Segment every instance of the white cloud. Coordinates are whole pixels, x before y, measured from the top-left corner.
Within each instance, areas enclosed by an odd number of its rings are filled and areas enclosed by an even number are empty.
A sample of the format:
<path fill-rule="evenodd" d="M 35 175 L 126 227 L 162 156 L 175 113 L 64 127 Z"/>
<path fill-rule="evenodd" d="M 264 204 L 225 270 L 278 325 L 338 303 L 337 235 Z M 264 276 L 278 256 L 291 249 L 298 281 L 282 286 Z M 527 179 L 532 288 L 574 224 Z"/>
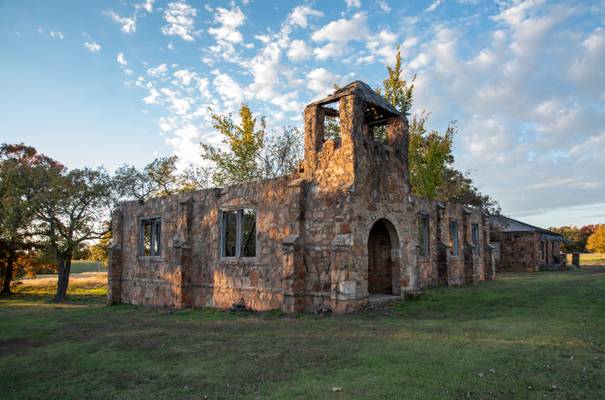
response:
<path fill-rule="evenodd" d="M 177 80 L 178 83 L 185 86 L 188 86 L 193 82 L 198 79 L 196 73 L 188 70 L 182 70 L 174 71 L 173 76 L 178 79 Z"/>
<path fill-rule="evenodd" d="M 340 77 L 333 74 L 324 68 L 315 68 L 307 75 L 308 81 L 307 85 L 308 89 L 314 92 L 320 96 L 324 96 L 333 91 L 334 90 L 334 86 L 340 82 Z"/>
<path fill-rule="evenodd" d="M 345 42 L 351 40 L 363 40 L 367 35 L 368 30 L 366 25 L 367 15 L 364 13 L 356 13 L 351 20 L 343 18 L 329 23 L 320 29 L 314 32 L 311 36 L 312 40 L 320 42 L 324 41 L 339 42 Z"/>
<path fill-rule="evenodd" d="M 199 144 L 201 141 L 208 143 L 211 138 L 217 135 L 209 129 L 207 131 L 191 123 L 178 124 L 165 130 L 172 136 L 166 137 L 166 142 L 174 149 L 174 153 L 179 156 L 179 164 L 184 165 L 190 164 L 199 165 L 201 162 L 201 149 Z"/>
<path fill-rule="evenodd" d="M 184 41 L 194 41 L 194 36 L 197 34 L 194 28 L 195 22 L 195 18 L 197 14 L 197 10 L 186 3 L 182 2 L 170 2 L 164 12 L 164 20 L 168 23 L 161 28 L 162 33 L 169 36 L 173 35 L 181 37 Z"/>
<path fill-rule="evenodd" d="M 253 93 L 255 98 L 265 101 L 269 100 L 276 95 L 275 88 L 280 85 L 280 71 L 281 67 L 280 62 L 281 50 L 276 43 L 271 43 L 261 50 L 248 64 L 249 69 L 255 80 L 250 87 L 250 93 Z"/>
<path fill-rule="evenodd" d="M 120 65 L 124 67 L 128 65 L 127 61 L 124 55 L 124 53 L 120 52 L 117 55 L 116 60 Z"/>
<path fill-rule="evenodd" d="M 346 53 L 348 49 L 347 45 L 349 41 L 362 41 L 367 38 L 369 31 L 366 23 L 367 19 L 367 15 L 361 12 L 356 14 L 350 19 L 342 18 L 331 22 L 311 34 L 311 39 L 316 42 L 328 42 L 327 44 L 314 50 L 315 55 L 318 59 L 323 60 L 332 57 L 337 57 Z"/>
<path fill-rule="evenodd" d="M 136 4 L 134 6 L 136 10 L 144 10 L 148 13 L 152 13 L 153 11 L 153 5 L 155 0 L 145 0 L 144 2 Z"/>
<path fill-rule="evenodd" d="M 294 40 L 290 42 L 290 47 L 287 53 L 288 58 L 293 61 L 301 61 L 307 59 L 311 55 L 312 49 L 302 40 Z"/>
<path fill-rule="evenodd" d="M 116 60 L 120 66 L 120 67 L 126 75 L 130 75 L 134 73 L 131 69 L 127 68 L 128 64 L 128 63 L 124 55 L 124 53 L 120 52 L 117 55 Z"/>
<path fill-rule="evenodd" d="M 156 67 L 152 67 L 147 69 L 147 74 L 152 77 L 158 77 L 166 74 L 168 68 L 166 64 L 161 64 Z"/>
<path fill-rule="evenodd" d="M 64 36 L 62 32 L 60 31 L 50 31 L 49 34 L 52 37 L 60 39 L 64 39 Z"/>
<path fill-rule="evenodd" d="M 366 44 L 366 46 L 373 56 L 379 56 L 384 63 L 392 63 L 396 54 L 396 49 L 395 44 L 397 40 L 397 34 L 384 29 L 379 32 L 368 37 Z"/>
<path fill-rule="evenodd" d="M 296 6 L 290 14 L 288 20 L 290 24 L 294 26 L 298 26 L 305 29 L 308 25 L 308 17 L 311 16 L 320 17 L 324 15 L 321 11 L 313 9 L 308 6 Z"/>
<path fill-rule="evenodd" d="M 348 9 L 349 8 L 360 8 L 361 6 L 361 1 L 359 0 L 345 0 Z"/>
<path fill-rule="evenodd" d="M 232 4 L 232 9 L 227 9 L 220 7 L 214 9 L 214 15 L 213 22 L 218 25 L 208 29 L 209 34 L 215 38 L 216 44 L 209 47 L 207 51 L 211 56 L 202 58 L 208 65 L 214 65 L 217 56 L 228 62 L 233 63 L 241 63 L 241 58 L 237 53 L 234 46 L 238 44 L 243 44 L 243 36 L 238 29 L 244 24 L 246 17 L 239 7 Z"/>
<path fill-rule="evenodd" d="M 112 10 L 110 10 L 104 13 L 111 18 L 115 23 L 121 24 L 121 31 L 125 33 L 131 34 L 135 33 L 136 29 L 136 16 L 130 17 L 122 17 Z"/>
<path fill-rule="evenodd" d="M 101 47 L 98 43 L 91 41 L 85 41 L 84 43 L 84 47 L 89 51 L 92 53 L 98 53 L 101 51 Z"/>
<path fill-rule="evenodd" d="M 388 3 L 384 0 L 378 0 L 378 4 L 382 11 L 386 12 L 387 13 L 391 11 L 391 8 Z"/>
<path fill-rule="evenodd" d="M 424 10 L 428 12 L 432 12 L 434 11 L 442 4 L 443 0 L 435 0 Z"/>
<path fill-rule="evenodd" d="M 594 96 L 596 101 L 605 101 L 605 29 L 598 27 L 590 33 L 588 37 L 584 39 L 578 49 L 578 54 L 571 58 L 567 73 L 571 80 L 582 87 Z"/>
<path fill-rule="evenodd" d="M 239 27 L 244 24 L 246 18 L 245 16 L 239 7 L 236 6 L 229 10 L 221 7 L 216 8 L 214 18 L 215 23 L 220 25 L 217 27 L 209 28 L 208 32 L 219 42 L 227 42 L 232 44 L 241 43 L 243 40 L 243 36 L 238 30 Z"/>
<path fill-rule="evenodd" d="M 167 88 L 163 88 L 159 90 L 162 93 L 170 111 L 178 115 L 184 115 L 191 109 L 191 105 L 194 100 L 182 95 L 180 92 Z"/>
<path fill-rule="evenodd" d="M 228 75 L 224 73 L 218 73 L 213 82 L 214 88 L 220 96 L 226 103 L 227 106 L 232 108 L 237 106 L 242 102 L 244 98 L 242 89 L 239 84 Z"/>
<path fill-rule="evenodd" d="M 160 99 L 160 93 L 150 84 L 148 84 L 147 88 L 149 92 L 148 96 L 144 97 L 143 100 L 146 104 L 158 104 Z"/>

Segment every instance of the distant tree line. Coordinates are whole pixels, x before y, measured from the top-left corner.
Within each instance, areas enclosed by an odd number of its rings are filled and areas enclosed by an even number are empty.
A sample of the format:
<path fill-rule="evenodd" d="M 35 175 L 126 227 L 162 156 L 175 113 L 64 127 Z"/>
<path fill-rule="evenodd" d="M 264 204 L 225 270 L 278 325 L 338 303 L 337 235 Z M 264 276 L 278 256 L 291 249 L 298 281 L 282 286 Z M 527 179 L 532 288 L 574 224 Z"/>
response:
<path fill-rule="evenodd" d="M 575 252 L 582 253 L 588 252 L 597 253 L 605 253 L 605 224 L 591 224 L 580 227 L 574 226 L 551 227 L 549 230 L 563 235 L 567 241 L 561 245 L 562 252 L 571 253 Z"/>

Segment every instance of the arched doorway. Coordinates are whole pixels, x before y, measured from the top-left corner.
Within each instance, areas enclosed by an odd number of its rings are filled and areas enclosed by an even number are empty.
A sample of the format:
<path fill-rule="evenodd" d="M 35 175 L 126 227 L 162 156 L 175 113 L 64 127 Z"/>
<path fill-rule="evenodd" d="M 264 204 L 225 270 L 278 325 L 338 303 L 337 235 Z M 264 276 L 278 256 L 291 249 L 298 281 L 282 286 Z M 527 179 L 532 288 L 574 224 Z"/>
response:
<path fill-rule="evenodd" d="M 391 250 L 397 249 L 399 245 L 397 235 L 394 227 L 387 219 L 379 219 L 372 227 L 369 234 L 368 243 L 368 290 L 369 294 L 393 294 L 399 292 L 399 288 L 394 288 L 394 282 L 396 286 L 399 278 L 399 268 L 393 259 L 394 252 Z"/>

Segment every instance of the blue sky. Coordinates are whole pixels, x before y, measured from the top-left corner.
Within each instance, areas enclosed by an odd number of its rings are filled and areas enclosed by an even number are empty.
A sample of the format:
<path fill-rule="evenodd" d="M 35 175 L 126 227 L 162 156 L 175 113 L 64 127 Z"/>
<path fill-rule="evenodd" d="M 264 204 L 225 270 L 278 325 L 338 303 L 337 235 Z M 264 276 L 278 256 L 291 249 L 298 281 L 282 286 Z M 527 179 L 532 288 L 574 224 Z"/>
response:
<path fill-rule="evenodd" d="M 358 79 L 379 87 L 398 44 L 404 56 L 406 77 L 417 75 L 414 112 L 431 111 L 428 127 L 442 131 L 452 119 L 460 128 L 455 140 L 456 166 L 470 172 L 480 189 L 500 200 L 505 214 L 542 226 L 605 222 L 605 1 L 485 1 L 463 0 L 436 1 L 386 0 L 273 1 L 258 0 L 223 2 L 141 0 L 127 1 L 0 1 L 0 142 L 24 142 L 72 167 L 103 165 L 111 170 L 124 163 L 141 166 L 158 156 L 176 154 L 184 163 L 199 162 L 199 142 L 218 144 L 218 138 L 209 123 L 208 106 L 220 112 L 236 111 L 241 102 L 248 102 L 256 113 L 265 115 L 271 129 L 301 125 L 303 105 L 328 93 L 335 84 L 342 85 Z"/>

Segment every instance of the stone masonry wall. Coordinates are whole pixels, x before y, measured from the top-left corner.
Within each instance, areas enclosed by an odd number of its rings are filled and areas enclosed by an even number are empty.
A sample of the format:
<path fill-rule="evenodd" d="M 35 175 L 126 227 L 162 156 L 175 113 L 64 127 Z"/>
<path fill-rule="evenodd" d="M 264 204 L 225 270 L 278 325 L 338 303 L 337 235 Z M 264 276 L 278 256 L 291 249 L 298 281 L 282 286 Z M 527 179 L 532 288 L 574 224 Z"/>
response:
<path fill-rule="evenodd" d="M 507 233 L 494 231 L 492 235 L 492 241 L 500 241 L 500 255 L 499 260 L 496 260 L 496 268 L 497 272 L 536 272 L 540 265 L 540 234 L 533 232 L 517 232 Z"/>
<path fill-rule="evenodd" d="M 144 203 L 126 202 L 114 216 L 114 241 L 110 247 L 109 301 L 174 307 L 207 306 L 226 308 L 243 300 L 246 306 L 256 310 L 283 309 L 286 313 L 330 309 L 335 312 L 349 312 L 365 306 L 369 300 L 369 245 L 372 228 L 377 225 L 383 229 L 380 258 L 389 269 L 384 288 L 397 297 L 438 284 L 460 285 L 494 277 L 486 216 L 478 210 L 418 198 L 410 194 L 407 159 L 408 133 L 407 121 L 398 115 L 370 107 L 363 98 L 351 92 L 337 99 L 338 112 L 314 102 L 305 109 L 305 158 L 296 174 L 276 179 L 218 189 L 213 189 L 149 200 Z M 251 207 L 256 209 L 256 258 L 220 257 L 220 211 Z M 161 217 L 161 255 L 157 257 L 141 257 L 138 249 L 140 218 Z M 418 215 L 428 215 L 430 241 L 428 257 L 418 257 Z M 336 113 L 340 120 L 340 137 L 329 141 L 324 138 L 324 118 Z M 454 257 L 450 252 L 448 227 L 451 220 L 458 221 L 459 255 Z M 373 139 L 371 120 L 384 125 L 386 130 L 386 144 Z M 480 247 L 477 252 L 472 246 L 471 229 L 473 224 L 479 225 Z"/>
<path fill-rule="evenodd" d="M 144 203 L 130 202 L 122 204 L 121 283 L 120 302 L 177 307 L 206 305 L 226 308 L 243 298 L 247 306 L 258 310 L 280 308 L 283 301 L 281 240 L 296 230 L 299 210 L 300 187 L 290 185 L 290 176 L 279 179 L 231 187 L 220 190 L 208 190 L 151 200 Z M 254 207 L 257 211 L 257 249 L 255 258 L 219 258 L 219 210 L 245 206 Z M 160 216 L 162 223 L 161 245 L 162 251 L 160 257 L 143 257 L 138 254 L 139 222 L 142 217 Z M 184 221 L 179 217 L 184 204 L 190 207 L 189 233 L 183 230 Z M 189 264 L 183 262 L 182 252 L 190 252 Z"/>

